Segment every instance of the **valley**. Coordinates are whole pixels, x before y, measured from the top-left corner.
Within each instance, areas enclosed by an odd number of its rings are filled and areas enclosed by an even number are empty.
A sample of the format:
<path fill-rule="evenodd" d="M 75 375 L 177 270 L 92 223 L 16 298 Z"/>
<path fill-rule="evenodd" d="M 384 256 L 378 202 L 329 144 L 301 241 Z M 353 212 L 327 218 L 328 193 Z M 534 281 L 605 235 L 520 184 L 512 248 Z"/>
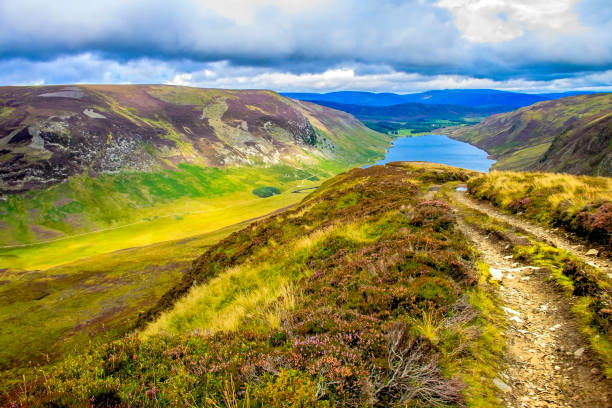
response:
<path fill-rule="evenodd" d="M 3 329 L 0 339 L 0 386 L 4 391 L 42 367 L 50 366 L 79 350 L 122 337 L 132 329 L 143 312 L 150 308 L 191 268 L 191 263 L 204 249 L 251 222 L 297 204 L 312 189 L 339 172 L 382 156 L 391 139 L 369 130 L 349 115 L 307 103 L 300 103 L 266 91 L 230 91 L 158 86 L 70 86 L 66 87 L 0 87 L 2 168 L 0 207 L 0 295 L 0 319 Z"/>
<path fill-rule="evenodd" d="M 612 1 L 434 0 L 322 1 L 274 0 L 0 1 L 0 408 L 612 408 Z"/>
<path fill-rule="evenodd" d="M 5 90 L 5 136 L 2 161 L 13 170 L 2 178 L 0 270 L 0 346 L 1 398 L 26 405 L 160 406 L 250 406 L 252 400 L 262 406 L 380 406 L 409 403 L 438 406 L 517 406 L 521 404 L 577 406 L 582 399 L 596 405 L 608 405 L 612 361 L 610 329 L 610 208 L 612 187 L 608 178 L 560 174 L 487 171 L 492 161 L 478 148 L 436 135 L 397 139 L 383 160 L 372 166 L 401 134 L 412 135 L 418 124 L 459 125 L 442 131 L 479 147 L 493 138 L 493 125 L 545 106 L 569 106 L 566 99 L 591 102 L 580 110 L 591 126 L 605 120 L 607 95 L 584 95 L 544 102 L 480 120 L 509 106 L 463 106 L 417 103 L 373 107 L 325 103 L 359 116 L 367 125 L 396 122 L 401 128 L 376 133 L 347 113 L 261 91 L 201 90 L 177 87 L 87 87 L 18 89 Z M 535 132 L 508 144 L 532 151 L 532 143 L 548 143 Z M 527 298 L 551 308 L 539 313 L 523 305 Z M 542 344 L 528 350 L 532 363 L 523 362 L 532 335 Z M 54 112 L 40 97 L 61 99 Z M 564 322 L 558 333 L 547 334 L 556 318 Z M 508 156 L 500 155 L 495 168 L 506 166 Z M 116 128 L 104 142 L 96 136 Z M 85 148 L 101 151 L 93 160 Z M 188 119 L 194 110 L 203 112 L 198 119 Z M 545 116 L 537 126 L 553 126 Z M 462 167 L 422 162 L 429 159 Z M 55 161 L 65 167 L 44 168 Z M 580 349 L 580 359 L 569 356 Z"/>
<path fill-rule="evenodd" d="M 363 402 L 374 405 L 403 401 L 442 406 L 465 404 L 469 406 L 583 406 L 605 406 L 610 403 L 611 360 L 608 310 L 610 306 L 609 247 L 585 235 L 584 248 L 600 248 L 596 257 L 573 245 L 554 247 L 556 240 L 567 240 L 542 221 L 539 227 L 529 223 L 527 214 L 505 214 L 477 200 L 479 186 L 494 182 L 498 174 L 484 174 L 431 163 L 397 162 L 351 171 L 330 179 L 292 208 L 242 227 L 216 244 L 201 247 L 201 256 L 142 317 L 134 334 L 67 358 L 53 368 L 44 368 L 45 382 L 28 384 L 28 399 L 37 403 L 78 405 L 87 400 L 95 404 L 182 405 L 185 398 L 192 404 L 211 406 L 248 403 L 323 406 L 358 406 Z M 608 179 L 566 176 L 575 186 L 604 185 Z M 610 199 L 604 186 L 586 198 L 591 202 Z M 514 190 L 521 191 L 521 179 L 515 180 Z M 467 186 L 468 193 L 457 192 L 458 187 Z"/>
<path fill-rule="evenodd" d="M 349 113 L 361 120 L 369 127 L 374 130 L 396 136 L 410 136 L 428 134 L 439 129 L 451 127 L 475 125 L 490 115 L 508 112 L 537 103 L 575 95 L 590 94 L 586 92 L 576 92 L 531 94 L 485 89 L 450 89 L 410 94 L 378 93 L 351 91 L 334 92 L 322 94 L 312 93 L 285 93 L 286 96 L 305 101 L 309 101 Z"/>

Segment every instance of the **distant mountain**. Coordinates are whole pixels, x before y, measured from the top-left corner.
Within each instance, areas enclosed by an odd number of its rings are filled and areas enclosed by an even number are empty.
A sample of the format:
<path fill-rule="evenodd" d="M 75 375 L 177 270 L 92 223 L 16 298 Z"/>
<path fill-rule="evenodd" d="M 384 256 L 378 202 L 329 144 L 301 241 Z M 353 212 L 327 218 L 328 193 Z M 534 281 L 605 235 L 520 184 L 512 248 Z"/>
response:
<path fill-rule="evenodd" d="M 485 150 L 499 161 L 493 167 L 502 170 L 536 170 L 605 176 L 612 176 L 612 93 L 572 96 L 550 101 L 546 101 L 505 114 L 491 116 L 475 126 L 444 129 L 445 133 L 456 139 L 468 142 Z"/>
<path fill-rule="evenodd" d="M 316 93 L 284 93 L 283 95 L 296 99 L 310 101 L 328 102 L 368 106 L 388 106 L 397 104 L 412 103 L 458 105 L 474 107 L 494 107 L 501 110 L 510 108 L 514 109 L 540 102 L 578 94 L 587 94 L 588 92 L 551 93 L 539 94 L 529 94 L 486 89 L 469 90 L 436 90 L 412 94 L 376 93 L 351 91 L 335 92 L 322 94 Z"/>
<path fill-rule="evenodd" d="M 492 114 L 511 111 L 509 107 L 498 106 L 494 107 L 476 107 L 456 105 L 413 103 L 405 103 L 386 106 L 370 106 L 347 104 L 315 100 L 314 103 L 346 112 L 355 116 L 370 128 L 380 132 L 397 135 L 411 135 L 431 132 L 439 128 L 456 125 L 474 124 Z"/>
<path fill-rule="evenodd" d="M 537 95 L 484 89 L 486 90 L 437 90 L 416 94 L 404 95 L 405 102 L 414 102 L 432 104 L 445 104 L 460 105 L 474 107 L 496 107 L 517 108 L 530 105 L 547 99 Z"/>
<path fill-rule="evenodd" d="M 400 95 L 392 93 L 377 93 L 353 91 L 343 91 L 341 92 L 334 92 L 322 94 L 318 93 L 280 93 L 283 95 L 295 99 L 306 101 L 333 102 L 334 103 L 370 106 L 387 106 L 404 103 L 408 102 L 404 99 L 404 95 Z"/>
<path fill-rule="evenodd" d="M 387 106 L 369 106 L 349 104 L 344 104 L 326 101 L 311 101 L 314 103 L 349 113 L 361 119 L 369 119 L 403 121 L 409 120 L 428 119 L 439 119 L 454 120 L 463 119 L 467 117 L 479 117 L 486 116 L 497 113 L 506 112 L 512 109 L 501 107 L 472 107 L 459 105 L 441 104 L 409 103 L 405 103 Z"/>

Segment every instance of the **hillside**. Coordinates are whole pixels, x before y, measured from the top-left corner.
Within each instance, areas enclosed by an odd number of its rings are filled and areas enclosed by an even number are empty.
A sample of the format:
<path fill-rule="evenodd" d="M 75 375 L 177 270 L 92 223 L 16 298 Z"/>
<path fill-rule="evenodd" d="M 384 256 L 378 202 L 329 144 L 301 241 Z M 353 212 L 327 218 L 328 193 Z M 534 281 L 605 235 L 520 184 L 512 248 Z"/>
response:
<path fill-rule="evenodd" d="M 491 311 L 489 295 L 476 289 L 480 274 L 473 264 L 473 255 L 464 239 L 454 228 L 454 222 L 445 203 L 421 199 L 420 188 L 429 179 L 465 180 L 469 174 L 455 169 L 447 172 L 413 169 L 408 181 L 406 167 L 378 166 L 356 169 L 332 179 L 295 208 L 250 226 L 206 250 L 181 281 L 149 315 L 154 316 L 165 310 L 160 319 L 140 334 L 92 350 L 48 372 L 46 382 L 29 386 L 29 398 L 34 404 L 80 406 L 184 406 L 186 401 L 192 406 L 281 407 L 385 406 L 412 401 L 434 404 L 455 404 L 475 398 L 495 401 L 490 383 L 472 383 L 465 395 L 463 378 L 473 373 L 489 377 L 490 371 L 470 355 L 476 351 L 488 356 L 487 363 L 496 364 L 498 350 L 491 338 L 496 329 L 484 320 Z M 457 361 L 451 356 L 459 340 L 467 357 Z M 475 334 L 484 328 L 486 335 Z"/>
<path fill-rule="evenodd" d="M 485 407 L 520 406 L 522 400 L 541 406 L 606 406 L 612 395 L 608 377 L 612 377 L 610 318 L 610 284 L 604 259 L 585 258 L 584 251 L 564 242 L 553 248 L 535 234 L 517 217 L 504 217 L 456 189 L 468 182 L 471 190 L 489 176 L 433 163 L 398 163 L 354 169 L 327 181 L 296 207 L 251 224 L 202 251 L 187 273 L 141 318 L 138 331 L 119 340 L 82 351 L 53 367 L 43 368 L 32 381 L 18 379 L 23 385 L 4 398 L 28 406 L 129 406 L 278 407 Z M 564 176 L 575 184 L 589 184 L 595 179 Z M 610 196 L 599 190 L 587 202 Z"/>
<path fill-rule="evenodd" d="M 488 152 L 497 162 L 493 167 L 500 170 L 535 170 L 605 176 L 612 176 L 612 94 L 594 94 L 567 97 L 558 100 L 542 102 L 510 113 L 491 116 L 475 126 L 444 129 L 445 133 L 454 138 L 468 142 Z"/>
<path fill-rule="evenodd" d="M 574 94 L 580 94 L 580 92 L 562 93 L 529 94 L 488 89 L 458 89 L 456 90 L 435 90 L 411 94 L 378 93 L 351 91 L 343 91 L 320 94 L 316 93 L 283 93 L 283 95 L 296 99 L 308 101 L 319 101 L 376 107 L 410 103 L 453 105 L 459 105 L 473 107 L 495 108 L 500 112 L 515 109 L 543 101 L 556 99 Z"/>
<path fill-rule="evenodd" d="M 0 192 L 26 191 L 32 188 L 50 186 L 76 174 L 114 173 L 122 170 L 147 171 L 176 168 L 179 163 L 188 163 L 211 167 L 242 165 L 287 163 L 293 165 L 315 163 L 316 157 L 347 158 L 349 151 L 366 156 L 370 153 L 342 132 L 362 131 L 360 123 L 347 115 L 308 104 L 296 102 L 267 91 L 231 91 L 163 86 L 62 86 L 56 87 L 0 87 L 0 141 L 2 149 Z"/>
<path fill-rule="evenodd" d="M 349 114 L 308 103 L 294 101 L 269 91 L 231 91 L 163 86 L 0 87 L 0 261 L 0 388 L 29 370 L 32 364 L 52 364 L 80 347 L 118 338 L 133 326 L 139 315 L 152 305 L 188 271 L 193 260 L 207 247 L 254 220 L 294 205 L 324 180 L 344 170 L 380 159 L 390 142 L 390 137 L 371 131 Z"/>
<path fill-rule="evenodd" d="M 4 87 L 0 88 L 0 216 L 4 233 L 0 245 L 39 242 L 165 216 L 184 216 L 170 205 L 180 199 L 200 200 L 219 199 L 243 192 L 233 202 L 259 198 L 250 191 L 284 192 L 292 185 L 300 185 L 330 176 L 355 165 L 364 164 L 381 156 L 391 141 L 386 136 L 370 131 L 351 115 L 305 102 L 298 102 L 268 91 L 232 91 L 166 86 L 121 86 Z"/>

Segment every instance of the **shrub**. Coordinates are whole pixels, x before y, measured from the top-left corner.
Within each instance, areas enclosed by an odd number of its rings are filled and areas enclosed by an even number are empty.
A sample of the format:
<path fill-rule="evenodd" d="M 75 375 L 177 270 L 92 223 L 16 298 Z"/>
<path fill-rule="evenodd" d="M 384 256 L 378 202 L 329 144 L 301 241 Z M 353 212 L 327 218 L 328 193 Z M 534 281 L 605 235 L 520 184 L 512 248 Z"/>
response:
<path fill-rule="evenodd" d="M 280 194 L 281 192 L 278 188 L 269 186 L 264 186 L 266 187 L 262 187 L 256 188 L 251 192 L 255 195 L 261 198 L 265 198 Z"/>

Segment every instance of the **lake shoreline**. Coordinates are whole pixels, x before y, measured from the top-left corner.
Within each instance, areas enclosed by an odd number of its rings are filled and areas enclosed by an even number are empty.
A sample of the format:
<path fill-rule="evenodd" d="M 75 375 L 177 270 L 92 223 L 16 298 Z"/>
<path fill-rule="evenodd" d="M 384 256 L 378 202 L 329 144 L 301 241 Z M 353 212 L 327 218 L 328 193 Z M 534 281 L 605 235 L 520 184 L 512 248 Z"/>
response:
<path fill-rule="evenodd" d="M 391 147 L 387 151 L 385 157 L 372 165 L 380 165 L 391 162 L 398 161 L 422 161 L 443 164 L 483 172 L 487 173 L 496 161 L 489 158 L 489 154 L 483 150 L 470 144 L 453 139 L 446 135 L 440 134 L 426 134 L 418 136 L 401 137 L 394 140 Z"/>

